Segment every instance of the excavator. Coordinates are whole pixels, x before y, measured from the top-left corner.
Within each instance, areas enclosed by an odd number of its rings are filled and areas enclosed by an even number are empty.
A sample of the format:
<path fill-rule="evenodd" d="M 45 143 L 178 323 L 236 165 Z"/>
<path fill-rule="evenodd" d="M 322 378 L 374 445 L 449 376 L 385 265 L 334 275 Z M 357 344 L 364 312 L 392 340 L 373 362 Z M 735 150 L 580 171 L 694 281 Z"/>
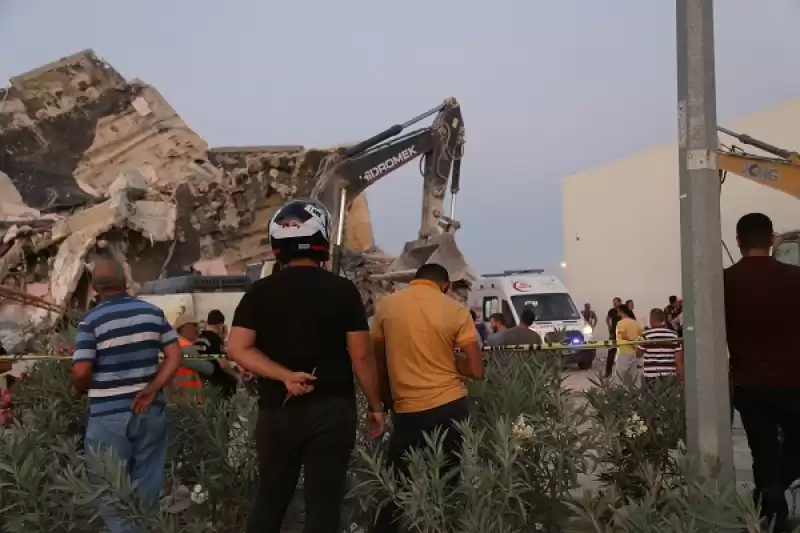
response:
<path fill-rule="evenodd" d="M 728 171 L 757 183 L 800 199 L 800 154 L 780 148 L 745 134 L 737 133 L 719 126 L 718 131 L 734 138 L 743 144 L 752 146 L 773 156 L 771 157 L 751 154 L 735 146 L 721 146 L 717 152 L 717 167 L 720 172 L 720 179 L 722 184 Z M 777 234 L 772 253 L 779 260 L 800 266 L 800 229 Z"/>
<path fill-rule="evenodd" d="M 476 278 L 455 243 L 454 234 L 461 224 L 455 219 L 456 198 L 460 187 L 460 170 L 464 147 L 464 125 L 460 107 L 455 98 L 448 98 L 441 104 L 401 124 L 397 124 L 355 145 L 338 149 L 323 160 L 311 196 L 330 208 L 336 230 L 331 270 L 338 273 L 341 267 L 343 231 L 348 205 L 367 188 L 407 163 L 420 158 L 420 170 L 423 177 L 423 193 L 420 228 L 417 239 L 406 244 L 402 252 L 381 278 L 404 283 L 409 280 L 418 267 L 428 262 L 436 262 L 446 267 L 457 288 L 462 291 Z M 406 132 L 408 128 L 434 115 L 433 125 Z M 449 214 L 444 214 L 444 202 L 448 181 L 450 185 L 450 197 Z"/>
<path fill-rule="evenodd" d="M 461 159 L 464 152 L 464 126 L 460 106 L 454 98 L 448 98 L 441 104 L 403 123 L 397 124 L 355 145 L 342 147 L 332 152 L 322 160 L 310 190 L 300 190 L 298 194 L 316 199 L 327 207 L 333 217 L 332 226 L 335 230 L 330 270 L 339 274 L 342 268 L 344 228 L 349 204 L 369 187 L 406 164 L 419 159 L 423 185 L 421 220 L 417 239 L 406 243 L 402 252 L 383 274 L 371 278 L 401 283 L 409 282 L 418 268 L 428 262 L 439 263 L 447 269 L 452 281 L 452 297 L 466 303 L 469 286 L 478 278 L 467 264 L 453 237 L 461 225 L 455 218 L 456 197 L 459 191 Z M 164 309 L 169 317 L 182 309 L 201 315 L 212 307 L 231 315 L 250 280 L 247 276 L 214 276 L 207 278 L 200 276 L 187 276 L 182 278 L 152 281 L 142 285 L 138 296 Z M 224 283 L 228 298 L 207 300 L 204 293 L 222 289 Z M 270 274 L 275 263 L 270 261 L 259 266 L 261 277 Z M 407 130 L 431 116 L 435 116 L 430 126 Z M 449 213 L 445 214 L 444 203 L 448 182 L 450 195 Z M 191 289 L 182 286 L 186 278 L 191 278 Z M 201 292 L 199 283 L 205 283 Z"/>

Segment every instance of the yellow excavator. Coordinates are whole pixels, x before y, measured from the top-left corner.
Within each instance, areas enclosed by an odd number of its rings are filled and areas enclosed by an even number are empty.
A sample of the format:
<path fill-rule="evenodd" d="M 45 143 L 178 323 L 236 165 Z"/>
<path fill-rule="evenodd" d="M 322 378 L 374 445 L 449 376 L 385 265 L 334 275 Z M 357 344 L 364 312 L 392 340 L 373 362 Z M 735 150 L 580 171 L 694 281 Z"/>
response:
<path fill-rule="evenodd" d="M 771 157 L 751 154 L 735 146 L 720 147 L 717 152 L 717 165 L 724 183 L 725 172 L 731 172 L 759 184 L 790 195 L 800 200 L 800 154 L 777 147 L 745 134 L 740 134 L 719 126 L 719 131 L 736 139 L 743 144 L 752 146 L 773 156 Z M 784 262 L 800 266 L 800 229 L 777 234 L 772 254 L 778 259 Z"/>

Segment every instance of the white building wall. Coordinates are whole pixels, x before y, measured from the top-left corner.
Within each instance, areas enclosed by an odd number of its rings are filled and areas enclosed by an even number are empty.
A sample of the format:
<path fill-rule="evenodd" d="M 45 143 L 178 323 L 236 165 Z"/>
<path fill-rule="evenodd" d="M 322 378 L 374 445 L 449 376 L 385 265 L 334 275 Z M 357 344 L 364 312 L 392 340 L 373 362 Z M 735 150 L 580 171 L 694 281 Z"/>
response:
<path fill-rule="evenodd" d="M 592 304 L 602 322 L 614 296 L 635 300 L 638 319 L 645 319 L 647 309 L 665 306 L 670 294 L 681 294 L 679 204 L 677 144 L 673 143 L 565 178 L 562 188 L 564 245 L 566 266 L 564 276 L 575 298 Z M 797 199 L 728 173 L 721 195 L 722 235 L 735 260 L 740 258 L 735 239 L 735 225 L 740 216 L 750 212 L 763 212 L 772 218 L 777 233 L 800 228 L 800 203 Z M 800 151 L 800 98 L 722 125 L 739 133 L 744 133 L 782 148 Z M 736 144 L 752 153 L 759 153 L 754 149 L 721 134 L 720 141 L 727 145 Z M 722 251 L 724 267 L 732 263 Z"/>

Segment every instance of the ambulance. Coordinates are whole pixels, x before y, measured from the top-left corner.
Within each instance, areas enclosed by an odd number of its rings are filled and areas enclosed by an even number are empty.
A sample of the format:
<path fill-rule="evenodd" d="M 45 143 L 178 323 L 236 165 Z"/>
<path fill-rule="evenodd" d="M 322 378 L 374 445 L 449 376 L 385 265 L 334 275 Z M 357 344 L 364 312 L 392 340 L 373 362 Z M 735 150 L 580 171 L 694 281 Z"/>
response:
<path fill-rule="evenodd" d="M 564 350 L 565 363 L 575 364 L 581 369 L 591 368 L 595 355 L 595 350 L 581 349 L 580 345 L 592 341 L 593 329 L 583 318 L 568 290 L 557 277 L 545 274 L 543 270 L 507 270 L 500 273 L 484 274 L 473 283 L 469 295 L 469 305 L 488 326 L 489 318 L 493 313 L 503 313 L 508 327 L 515 327 L 524 308 L 530 307 L 537 317 L 531 329 L 537 332 L 545 342 L 550 341 L 555 330 L 566 330 L 565 338 L 567 343 L 575 345 L 575 350 Z"/>

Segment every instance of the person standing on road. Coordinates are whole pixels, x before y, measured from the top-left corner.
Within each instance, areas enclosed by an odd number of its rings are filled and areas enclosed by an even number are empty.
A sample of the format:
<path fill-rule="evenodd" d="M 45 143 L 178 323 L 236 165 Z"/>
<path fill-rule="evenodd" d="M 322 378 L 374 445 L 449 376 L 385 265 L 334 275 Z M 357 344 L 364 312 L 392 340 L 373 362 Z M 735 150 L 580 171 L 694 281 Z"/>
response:
<path fill-rule="evenodd" d="M 769 255 L 774 242 L 773 224 L 765 214 L 752 213 L 741 217 L 736 226 L 737 240 L 742 256 L 739 262 L 724 270 L 725 318 L 733 387 L 733 402 L 741 417 L 753 458 L 754 496 L 761 501 L 761 515 L 775 521 L 775 532 L 789 531 L 787 505 L 784 493 L 800 475 L 800 355 L 796 346 L 797 335 L 800 330 L 800 316 L 797 312 L 797 303 L 800 299 L 800 267 L 782 263 Z"/>
<path fill-rule="evenodd" d="M 591 303 L 585 303 L 584 309 L 581 313 L 583 318 L 592 329 L 596 327 L 598 320 L 597 316 L 595 312 L 591 307 Z"/>
<path fill-rule="evenodd" d="M 181 365 L 182 356 L 177 337 L 160 308 L 126 294 L 126 280 L 122 264 L 112 259 L 103 259 L 95 262 L 92 274 L 92 287 L 101 297 L 100 302 L 83 318 L 78 327 L 75 350 L 72 356 L 72 386 L 76 394 L 89 396 L 89 416 L 85 439 L 86 448 L 112 453 L 125 464 L 138 493 L 147 506 L 157 506 L 160 491 L 164 488 L 167 439 L 167 418 L 163 390 Z M 130 525 L 107 509 L 101 509 L 101 515 L 111 533 L 131 532 Z M 159 351 L 163 352 L 164 360 L 159 366 Z"/>
<path fill-rule="evenodd" d="M 531 307 L 525 307 L 520 314 L 520 324 L 512 328 L 508 328 L 499 334 L 493 341 L 493 346 L 526 345 L 542 345 L 542 338 L 537 332 L 531 329 L 536 319 L 535 313 Z"/>
<path fill-rule="evenodd" d="M 609 310 L 606 317 L 606 323 L 609 333 L 609 340 L 613 342 L 616 341 L 616 327 L 620 319 L 617 309 L 623 303 L 619 297 L 615 297 L 612 302 L 612 306 Z M 606 361 L 605 377 L 607 378 L 611 377 L 613 370 L 617 348 L 613 347 L 608 350 Z"/>
<path fill-rule="evenodd" d="M 650 383 L 657 379 L 677 377 L 683 383 L 684 371 L 683 347 L 677 342 L 678 337 L 675 331 L 668 326 L 666 313 L 658 308 L 651 310 L 649 318 L 649 327 L 644 330 L 643 339 L 649 341 L 660 341 L 656 344 L 644 344 L 637 347 L 637 354 L 642 358 L 644 383 Z"/>
<path fill-rule="evenodd" d="M 405 453 L 425 446 L 425 435 L 439 428 L 444 430 L 443 448 L 449 465 L 455 463 L 461 448 L 461 436 L 454 425 L 467 419 L 471 411 L 464 378 L 482 379 L 484 370 L 477 331 L 468 309 L 446 294 L 450 286 L 449 274 L 443 266 L 429 262 L 418 269 L 408 288 L 384 297 L 378 304 L 372 323 L 372 337 L 384 384 L 384 394 L 391 397 L 393 413 L 393 429 L 388 446 L 387 457 L 390 467 L 408 475 Z M 399 529 L 397 509 L 391 503 L 380 511 L 374 528 L 377 533 L 393 533 Z M 462 353 L 453 355 L 457 348 Z"/>
<path fill-rule="evenodd" d="M 618 346 L 613 376 L 615 381 L 619 383 L 629 383 L 638 384 L 641 378 L 640 363 L 636 348 L 630 345 Z M 637 341 L 643 334 L 643 327 L 635 320 L 635 315 L 628 305 L 620 305 L 617 309 L 620 319 L 616 327 L 616 334 L 615 336 L 617 341 Z"/>
<path fill-rule="evenodd" d="M 357 411 L 353 372 L 360 383 L 369 404 L 367 427 L 370 437 L 383 433 L 385 419 L 380 397 L 379 377 L 372 351 L 365 310 L 359 291 L 351 281 L 321 268 L 329 258 L 331 217 L 326 208 L 316 201 L 294 200 L 279 209 L 269 223 L 270 246 L 281 266 L 279 271 L 254 283 L 247 291 L 236 309 L 228 342 L 229 358 L 259 378 L 259 414 L 256 432 L 256 442 L 259 464 L 259 485 L 247 526 L 247 533 L 280 533 L 284 516 L 293 496 L 302 467 L 304 473 L 305 533 L 341 533 L 341 508 L 345 493 L 346 474 L 357 432 Z"/>

